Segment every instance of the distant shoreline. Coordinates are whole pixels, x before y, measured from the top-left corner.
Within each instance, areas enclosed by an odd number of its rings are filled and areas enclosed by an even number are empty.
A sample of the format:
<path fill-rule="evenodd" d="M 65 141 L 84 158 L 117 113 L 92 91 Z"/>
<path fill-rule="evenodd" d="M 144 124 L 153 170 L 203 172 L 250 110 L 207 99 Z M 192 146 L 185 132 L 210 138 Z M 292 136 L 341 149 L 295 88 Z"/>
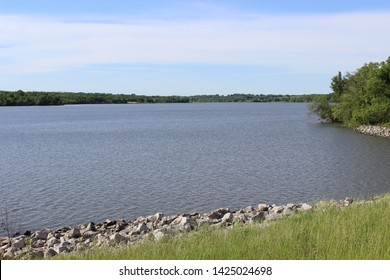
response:
<path fill-rule="evenodd" d="M 221 95 L 217 94 L 211 95 L 203 95 L 185 96 L 171 95 L 171 96 L 124 94 L 100 93 L 68 92 L 20 91 L 6 91 L 0 90 L 0 106 L 29 106 L 52 105 L 87 104 L 143 104 L 166 103 L 197 103 L 220 102 L 303 102 L 307 103 L 312 101 L 321 94 L 284 95 L 280 94 L 250 94 L 238 93 L 227 95 Z"/>

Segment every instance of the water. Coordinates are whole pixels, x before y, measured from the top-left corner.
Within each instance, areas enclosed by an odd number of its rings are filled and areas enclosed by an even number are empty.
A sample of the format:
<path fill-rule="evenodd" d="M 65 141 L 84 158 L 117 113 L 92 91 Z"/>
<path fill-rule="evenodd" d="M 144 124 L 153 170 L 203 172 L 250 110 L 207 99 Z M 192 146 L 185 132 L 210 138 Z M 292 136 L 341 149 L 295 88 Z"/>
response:
<path fill-rule="evenodd" d="M 315 117 L 308 114 L 307 104 L 279 103 L 213 103 L 205 104 L 103 105 L 91 105 L 48 107 L 0 107 L 0 197 L 2 220 L 7 214 L 16 230 L 35 230 L 47 227 L 74 226 L 92 221 L 101 222 L 107 219 L 131 219 L 160 212 L 167 214 L 200 211 L 208 211 L 222 207 L 236 209 L 260 203 L 286 203 L 313 202 L 320 199 L 340 199 L 346 197 L 361 197 L 390 191 L 390 140 L 358 134 L 349 129 L 319 123 Z"/>

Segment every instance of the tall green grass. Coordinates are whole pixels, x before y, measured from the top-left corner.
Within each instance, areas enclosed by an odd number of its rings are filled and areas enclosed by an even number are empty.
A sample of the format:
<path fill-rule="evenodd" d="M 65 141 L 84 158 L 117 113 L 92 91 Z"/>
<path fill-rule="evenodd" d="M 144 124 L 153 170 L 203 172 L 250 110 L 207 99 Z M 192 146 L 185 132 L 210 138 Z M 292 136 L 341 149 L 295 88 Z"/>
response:
<path fill-rule="evenodd" d="M 213 260 L 242 259 L 298 260 L 361 259 L 390 259 L 390 195 L 386 195 L 372 203 L 356 204 L 343 208 L 332 206 L 331 203 L 320 204 L 312 210 L 287 217 L 271 222 L 265 227 L 260 224 L 246 225 L 236 225 L 229 229 L 221 228 L 206 227 L 193 232 L 177 236 L 168 236 L 162 240 L 158 241 L 149 240 L 136 245 L 127 246 L 123 248 L 99 248 L 60 256 L 59 259 L 90 259 L 94 260 L 117 259 L 137 259 L 148 260 L 152 259 Z"/>

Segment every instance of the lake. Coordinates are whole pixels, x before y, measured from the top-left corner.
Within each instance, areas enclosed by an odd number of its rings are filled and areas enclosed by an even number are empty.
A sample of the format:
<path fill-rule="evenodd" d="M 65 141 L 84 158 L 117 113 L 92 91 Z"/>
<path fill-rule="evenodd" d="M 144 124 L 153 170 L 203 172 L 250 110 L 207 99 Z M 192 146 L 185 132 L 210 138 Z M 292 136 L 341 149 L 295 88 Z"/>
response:
<path fill-rule="evenodd" d="M 168 215 L 186 212 L 204 212 L 223 207 L 237 209 L 261 203 L 278 204 L 307 202 L 312 203 L 321 199 L 341 199 L 347 197 L 364 197 L 390 191 L 390 140 L 358 134 L 352 130 L 333 125 L 320 123 L 315 116 L 308 114 L 307 104 L 299 103 L 204 103 L 200 104 L 135 104 L 113 105 L 78 105 L 38 107 L 0 107 L 0 192 L 1 218 L 8 216 L 10 225 L 19 231 L 72 226 L 92 221 L 101 222 L 107 219 L 123 219 L 127 220 L 160 212 Z"/>

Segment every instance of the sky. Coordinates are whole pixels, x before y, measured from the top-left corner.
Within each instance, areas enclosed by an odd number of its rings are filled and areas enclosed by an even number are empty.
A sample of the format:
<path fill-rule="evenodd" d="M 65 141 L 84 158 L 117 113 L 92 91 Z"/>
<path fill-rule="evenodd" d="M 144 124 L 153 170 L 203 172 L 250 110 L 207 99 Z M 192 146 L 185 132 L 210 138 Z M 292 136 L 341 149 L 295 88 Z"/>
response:
<path fill-rule="evenodd" d="M 234 1 L 190 0 L 185 1 L 173 0 L 55 0 L 0 0 L 0 90 L 96 92 L 153 95 L 181 95 L 249 93 L 254 94 L 297 94 L 330 93 L 330 79 L 340 71 L 344 73 L 354 71 L 365 63 L 385 61 L 390 55 L 390 0 L 373 0 L 365 1 L 357 0 L 333 1 L 283 0 L 279 1 L 247 0 Z"/>

